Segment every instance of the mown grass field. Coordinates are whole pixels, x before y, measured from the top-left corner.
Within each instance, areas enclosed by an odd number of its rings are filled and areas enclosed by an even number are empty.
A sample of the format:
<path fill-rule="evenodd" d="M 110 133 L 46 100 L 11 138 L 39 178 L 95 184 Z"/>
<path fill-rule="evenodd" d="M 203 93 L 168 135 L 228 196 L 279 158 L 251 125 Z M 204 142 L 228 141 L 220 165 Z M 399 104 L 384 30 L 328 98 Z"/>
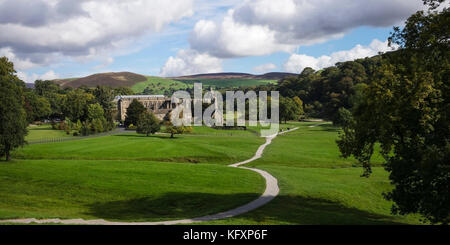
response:
<path fill-rule="evenodd" d="M 185 135 L 177 136 L 172 139 L 166 135 L 156 135 L 148 137 L 134 133 L 131 133 L 65 142 L 58 143 L 40 144 L 27 146 L 13 153 L 13 158 L 20 159 L 36 159 L 97 160 L 135 160 L 148 161 L 171 162 L 206 163 L 215 164 L 229 164 L 244 159 L 250 158 L 259 146 L 265 140 L 251 133 L 240 132 L 231 136 L 224 130 L 224 134 L 212 135 Z"/>
<path fill-rule="evenodd" d="M 38 218 L 73 218 L 119 220 L 136 221 L 152 221 L 189 218 L 220 212 L 249 202 L 257 197 L 264 189 L 263 179 L 255 173 L 243 170 L 217 165 L 213 165 L 178 163 L 162 163 L 144 161 L 114 160 L 16 160 L 8 163 L 0 162 L 0 219 L 33 217 Z"/>
<path fill-rule="evenodd" d="M 299 130 L 278 136 L 267 148 L 262 158 L 247 165 L 268 171 L 279 180 L 280 195 L 268 204 L 256 210 L 237 217 L 218 221 L 210 222 L 206 224 L 246 224 L 250 225 L 269 224 L 296 224 L 321 225 L 346 224 L 359 225 L 388 224 L 421 224 L 418 216 L 406 216 L 394 215 L 390 213 L 391 203 L 383 199 L 382 193 L 390 190 L 391 186 L 388 179 L 388 173 L 381 167 L 374 167 L 374 174 L 369 178 L 360 177 L 363 171 L 354 159 L 343 159 L 339 157 L 339 152 L 335 142 L 338 134 L 337 129 L 328 124 L 312 128 L 308 127 L 317 123 L 289 123 L 281 127 L 286 128 L 299 127 Z M 378 154 L 372 160 L 380 166 L 381 158 Z"/>
<path fill-rule="evenodd" d="M 76 218 L 139 221 L 152 221 L 189 218 L 212 214 L 242 205 L 258 197 L 264 191 L 264 179 L 256 173 L 240 169 L 230 168 L 225 165 L 251 157 L 264 140 L 251 133 L 242 132 L 233 136 L 207 133 L 207 128 L 199 127 L 196 135 L 180 135 L 173 139 L 166 135 L 156 135 L 149 137 L 132 133 L 55 143 L 29 145 L 15 151 L 13 162 L 0 162 L 0 219 L 33 217 L 38 218 Z"/>
<path fill-rule="evenodd" d="M 71 135 L 67 135 L 65 131 L 59 130 L 53 130 L 50 124 L 43 124 L 45 125 L 36 126 L 32 126 L 28 127 L 28 134 L 25 139 L 30 143 L 42 140 L 55 139 L 65 138 L 70 137 L 74 137 Z"/>
<path fill-rule="evenodd" d="M 218 130 L 205 127 L 195 127 L 192 134 L 178 136 L 171 140 L 166 134 L 147 137 L 133 133 L 57 143 L 29 145 L 14 152 L 15 161 L 8 163 L 0 161 L 0 219 L 29 217 L 42 218 L 56 217 L 137 221 L 154 221 L 195 217 L 227 210 L 255 199 L 265 188 L 263 179 L 255 173 L 241 169 L 228 168 L 224 165 L 250 158 L 264 141 L 255 134 L 256 126 L 250 130 Z M 251 225 L 272 224 L 420 224 L 418 216 L 395 216 L 390 213 L 391 203 L 383 199 L 382 193 L 390 190 L 388 174 L 381 166 L 382 158 L 376 154 L 372 160 L 375 164 L 373 175 L 369 178 L 360 177 L 363 170 L 354 159 L 341 159 L 335 142 L 339 131 L 329 124 L 312 127 L 318 122 L 304 123 L 291 123 L 279 125 L 284 129 L 299 127 L 297 131 L 278 136 L 266 149 L 262 158 L 247 165 L 268 171 L 279 180 L 280 195 L 261 208 L 233 218 L 199 224 L 247 224 Z"/>

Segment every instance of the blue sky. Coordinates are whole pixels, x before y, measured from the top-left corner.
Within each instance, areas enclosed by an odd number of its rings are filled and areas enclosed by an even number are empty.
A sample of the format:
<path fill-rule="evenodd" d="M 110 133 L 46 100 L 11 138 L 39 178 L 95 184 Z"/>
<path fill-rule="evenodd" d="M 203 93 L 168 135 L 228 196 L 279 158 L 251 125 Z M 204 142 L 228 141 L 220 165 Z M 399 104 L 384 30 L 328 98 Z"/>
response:
<path fill-rule="evenodd" d="M 332 65 L 337 62 L 370 56 L 390 50 L 385 42 L 394 25 L 401 25 L 407 17 L 422 7 L 421 0 L 281 0 L 275 1 L 263 0 L 241 1 L 175 0 L 171 1 L 145 0 L 132 0 L 128 1 L 110 0 L 105 1 L 85 0 L 81 1 L 39 0 L 30 1 L 22 0 L 2 0 L 0 6 L 0 32 L 9 34 L 0 36 L 0 56 L 6 56 L 14 62 L 20 78 L 28 82 L 35 80 L 86 76 L 93 73 L 127 71 L 156 76 L 174 76 L 214 72 L 232 72 L 263 73 L 273 71 L 299 72 L 307 66 L 319 69 Z M 12 8 L 19 12 L 14 15 L 8 14 Z"/>

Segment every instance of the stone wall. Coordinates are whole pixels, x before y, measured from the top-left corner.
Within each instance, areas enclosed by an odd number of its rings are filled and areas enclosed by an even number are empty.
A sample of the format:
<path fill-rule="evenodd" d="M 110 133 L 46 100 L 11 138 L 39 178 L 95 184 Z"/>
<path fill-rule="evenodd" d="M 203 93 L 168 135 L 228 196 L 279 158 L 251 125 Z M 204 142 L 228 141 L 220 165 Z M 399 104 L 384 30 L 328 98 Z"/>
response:
<path fill-rule="evenodd" d="M 130 96 L 117 96 L 114 101 L 117 103 L 118 119 L 124 122 L 126 115 L 127 109 L 133 100 L 135 99 L 142 103 L 147 110 L 153 113 L 157 117 L 162 120 L 166 114 L 167 115 L 172 109 L 173 105 L 172 107 L 171 99 L 162 95 L 134 95 Z"/>

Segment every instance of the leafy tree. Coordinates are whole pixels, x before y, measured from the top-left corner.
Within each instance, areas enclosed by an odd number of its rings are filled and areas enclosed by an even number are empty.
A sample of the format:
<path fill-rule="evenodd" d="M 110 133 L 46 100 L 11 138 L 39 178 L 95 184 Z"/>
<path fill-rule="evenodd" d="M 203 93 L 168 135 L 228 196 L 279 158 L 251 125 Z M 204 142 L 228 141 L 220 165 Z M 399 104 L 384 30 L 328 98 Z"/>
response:
<path fill-rule="evenodd" d="M 439 11 L 437 7 L 442 1 L 425 0 L 425 3 L 430 5 L 428 12 L 420 11 L 411 16 L 403 29 L 395 28 L 390 41 L 402 47 L 398 52 L 382 55 L 381 65 L 376 69 L 364 94 L 366 99 L 353 110 L 353 120 L 347 125 L 343 127 L 343 131 L 337 143 L 343 156 L 348 157 L 352 155 L 361 162 L 365 168 L 365 176 L 369 176 L 371 172 L 370 158 L 377 142 L 381 145 L 381 152 L 386 162 L 386 170 L 390 172 L 390 179 L 395 189 L 385 194 L 386 199 L 394 201 L 392 211 L 399 214 L 420 213 L 430 222 L 448 224 L 450 220 L 450 96 L 448 79 L 450 75 L 450 50 L 449 46 L 450 26 L 450 12 L 447 7 Z"/>
<path fill-rule="evenodd" d="M 127 109 L 125 121 L 124 123 L 127 128 L 130 124 L 137 125 L 140 115 L 146 111 L 146 109 L 138 100 L 134 99 L 130 104 L 128 108 Z"/>
<path fill-rule="evenodd" d="M 293 99 L 297 107 L 296 114 L 297 112 L 297 118 L 295 119 L 300 119 L 304 113 L 303 105 L 303 101 L 297 96 L 296 95 Z"/>
<path fill-rule="evenodd" d="M 113 106 L 114 92 L 110 87 L 104 86 L 98 86 L 94 89 L 93 93 L 98 104 L 100 104 L 104 111 L 104 116 L 109 122 L 113 122 Z"/>
<path fill-rule="evenodd" d="M 300 105 L 293 99 L 286 97 L 281 97 L 280 100 L 279 105 L 280 119 L 286 123 L 289 120 L 294 120 L 299 119 L 299 118 L 301 114 Z"/>
<path fill-rule="evenodd" d="M 25 104 L 25 108 L 27 115 L 27 121 L 30 122 L 47 118 L 51 113 L 51 106 L 47 99 L 45 97 L 39 96 L 32 92 L 25 92 L 24 94 Z"/>
<path fill-rule="evenodd" d="M 87 111 L 88 105 L 94 101 L 94 96 L 79 89 L 71 91 L 65 96 L 63 103 L 63 111 L 64 115 L 70 119 L 70 120 L 75 121 L 79 120 L 84 121 L 87 119 Z"/>
<path fill-rule="evenodd" d="M 91 121 L 95 119 L 99 119 L 104 118 L 104 111 L 101 105 L 97 103 L 93 104 L 89 104 L 87 110 L 87 119 Z"/>
<path fill-rule="evenodd" d="M 95 133 L 100 133 L 105 131 L 106 119 L 102 116 L 101 118 L 97 118 L 93 119 L 90 123 L 90 129 L 92 133 L 97 134 Z"/>
<path fill-rule="evenodd" d="M 352 117 L 352 113 L 348 110 L 342 107 L 338 111 L 338 115 L 333 123 L 334 125 L 339 126 L 345 126 L 350 124 L 353 118 Z"/>
<path fill-rule="evenodd" d="M 146 136 L 149 136 L 149 134 L 154 134 L 160 130 L 160 122 L 152 112 L 149 112 L 145 111 L 145 112 L 141 114 L 137 123 L 137 133 L 142 134 L 146 134 Z"/>
<path fill-rule="evenodd" d="M 170 134 L 171 136 L 169 137 L 174 138 L 174 135 L 179 134 L 189 133 L 192 132 L 192 127 L 184 126 L 175 126 L 169 121 L 168 120 L 165 124 L 165 132 Z"/>
<path fill-rule="evenodd" d="M 81 126 L 81 130 L 80 130 L 82 135 L 85 136 L 89 135 L 91 132 L 91 130 L 92 126 L 90 122 L 86 121 L 84 121 Z"/>
<path fill-rule="evenodd" d="M 39 80 L 35 81 L 35 86 L 34 91 L 36 95 L 41 96 L 47 99 L 47 100 L 50 104 L 51 110 L 51 114 L 48 116 L 53 119 L 58 118 L 60 119 L 65 117 L 62 116 L 64 98 L 65 96 L 59 86 L 51 81 L 46 81 Z"/>
<path fill-rule="evenodd" d="M 57 93 L 59 93 L 60 87 L 59 89 L 59 85 L 47 80 L 46 81 L 40 80 L 36 80 L 34 85 L 34 89 L 36 94 L 42 96 L 46 96 L 50 94 Z"/>
<path fill-rule="evenodd" d="M 114 88 L 113 90 L 113 94 L 114 96 L 125 95 L 134 95 L 134 92 L 131 88 L 122 86 L 120 87 Z"/>
<path fill-rule="evenodd" d="M 8 162 L 10 159 L 10 151 L 26 143 L 25 138 L 27 131 L 27 116 L 24 108 L 22 87 L 24 87 L 23 82 L 19 80 L 15 74 L 13 63 L 8 61 L 7 57 L 2 57 L 0 60 L 0 155 L 5 157 Z"/>

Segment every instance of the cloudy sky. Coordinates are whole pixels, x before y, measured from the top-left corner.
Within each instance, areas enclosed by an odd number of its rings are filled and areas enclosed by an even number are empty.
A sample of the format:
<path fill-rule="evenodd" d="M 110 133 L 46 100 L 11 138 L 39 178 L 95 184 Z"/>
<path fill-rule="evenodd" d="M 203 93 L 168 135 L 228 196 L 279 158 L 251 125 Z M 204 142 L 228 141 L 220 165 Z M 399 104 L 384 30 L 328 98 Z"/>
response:
<path fill-rule="evenodd" d="M 304 67 L 324 68 L 337 62 L 370 56 L 389 50 L 385 42 L 393 25 L 400 25 L 413 13 L 422 8 L 422 0 L 251 0 L 247 1 L 223 0 L 24 0 L 0 0 L 0 56 L 6 56 L 13 61 L 20 77 L 29 83 L 37 79 L 49 79 L 84 76 L 95 73 L 114 71 L 126 71 L 166 77 L 211 72 L 243 72 L 259 74 L 272 71 L 283 71 L 299 73 Z"/>

